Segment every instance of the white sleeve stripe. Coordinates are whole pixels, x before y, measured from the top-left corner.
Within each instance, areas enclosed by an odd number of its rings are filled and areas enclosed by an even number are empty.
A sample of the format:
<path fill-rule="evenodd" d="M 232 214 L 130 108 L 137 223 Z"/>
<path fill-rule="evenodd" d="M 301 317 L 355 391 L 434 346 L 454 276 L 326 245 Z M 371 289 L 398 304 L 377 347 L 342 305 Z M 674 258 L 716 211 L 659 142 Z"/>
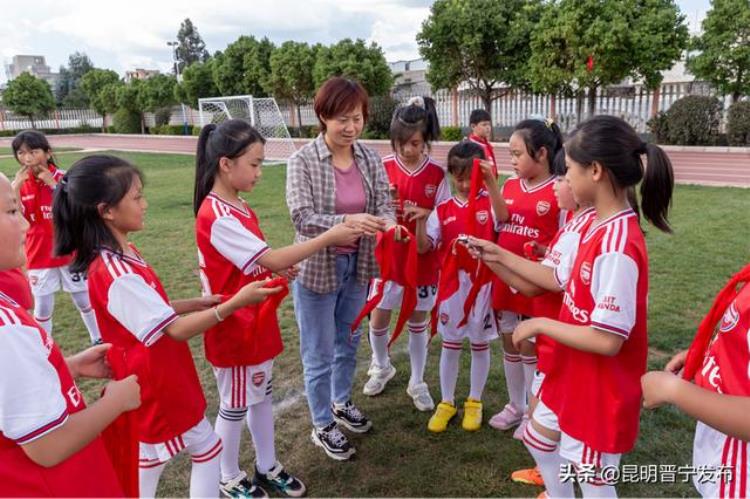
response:
<path fill-rule="evenodd" d="M 243 265 L 241 269 L 241 270 L 244 274 L 248 268 L 270 249 L 267 245 L 266 247 L 256 253 L 247 260 Z"/>
<path fill-rule="evenodd" d="M 555 280 L 557 284 L 561 289 L 565 289 L 565 285 L 560 278 L 558 272 L 558 267 L 556 266 L 554 267 L 553 268 L 553 275 Z"/>
<path fill-rule="evenodd" d="M 620 253 L 624 252 L 626 243 L 628 238 L 628 225 L 627 218 L 623 218 L 621 221 L 621 236 L 620 243 L 618 249 Z"/>
<path fill-rule="evenodd" d="M 614 326 L 598 322 L 591 322 L 591 327 L 603 331 L 621 336 L 627 339 L 630 332 Z"/>
<path fill-rule="evenodd" d="M 157 333 L 161 333 L 167 326 L 173 322 L 178 319 L 178 315 L 174 314 L 165 319 L 145 335 L 144 336 L 142 342 L 147 347 L 151 346 L 155 341 L 159 339 L 161 335 L 157 335 Z"/>
<path fill-rule="evenodd" d="M 29 443 L 53 431 L 64 424 L 65 424 L 68 418 L 67 406 L 60 415 L 52 421 L 47 423 L 16 439 L 14 439 L 15 443 L 21 445 Z"/>
<path fill-rule="evenodd" d="M 105 252 L 106 253 L 102 253 L 102 259 L 106 268 L 110 275 L 114 279 L 118 279 L 119 275 L 116 268 L 113 267 L 109 254 Z"/>
<path fill-rule="evenodd" d="M 11 310 L 4 307 L 0 307 L 0 321 L 9 325 L 22 325 L 20 320 L 15 313 Z"/>

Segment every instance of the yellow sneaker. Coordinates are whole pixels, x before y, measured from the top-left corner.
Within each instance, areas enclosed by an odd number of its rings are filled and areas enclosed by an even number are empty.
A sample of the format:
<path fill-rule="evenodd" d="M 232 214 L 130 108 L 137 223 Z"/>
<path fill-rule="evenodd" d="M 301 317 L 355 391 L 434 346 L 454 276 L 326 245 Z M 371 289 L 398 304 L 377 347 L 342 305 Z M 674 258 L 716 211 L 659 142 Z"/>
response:
<path fill-rule="evenodd" d="M 455 417 L 457 410 L 455 406 L 446 402 L 440 402 L 435 412 L 428 422 L 428 430 L 435 433 L 440 433 L 446 431 L 448 424 L 453 417 Z"/>
<path fill-rule="evenodd" d="M 544 486 L 544 482 L 542 477 L 537 468 L 534 468 L 517 470 L 511 474 L 511 480 L 516 483 L 538 486 Z"/>
<path fill-rule="evenodd" d="M 463 429 L 467 431 L 476 431 L 481 428 L 482 420 L 482 403 L 481 401 L 468 398 L 464 404 L 464 412 L 462 424 Z"/>

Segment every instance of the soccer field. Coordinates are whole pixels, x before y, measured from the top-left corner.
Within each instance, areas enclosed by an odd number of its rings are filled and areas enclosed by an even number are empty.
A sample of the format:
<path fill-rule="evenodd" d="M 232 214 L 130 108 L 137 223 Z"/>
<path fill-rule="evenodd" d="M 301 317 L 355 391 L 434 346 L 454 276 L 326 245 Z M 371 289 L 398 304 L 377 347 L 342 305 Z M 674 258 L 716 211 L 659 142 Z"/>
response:
<path fill-rule="evenodd" d="M 405 392 L 409 370 L 405 334 L 394 346 L 394 364 L 399 372 L 383 395 L 371 399 L 361 395 L 370 349 L 363 340 L 354 393 L 355 401 L 375 423 L 371 434 L 351 436 L 358 453 L 351 462 L 333 462 L 310 442 L 310 424 L 302 387 L 302 371 L 291 298 L 287 298 L 279 312 L 286 348 L 274 365 L 274 397 L 276 408 L 277 453 L 280 461 L 307 483 L 311 496 L 537 496 L 541 489 L 510 483 L 509 472 L 534 463 L 521 443 L 485 425 L 479 432 L 467 433 L 460 428 L 460 420 L 441 436 L 429 434 L 426 427 L 430 414 L 417 412 Z M 673 351 L 687 346 L 698 323 L 726 279 L 750 259 L 750 219 L 746 213 L 750 202 L 750 189 L 677 186 L 671 219 L 675 234 L 668 236 L 645 224 L 650 255 L 649 329 L 652 367 L 662 367 Z M 121 153 L 143 169 L 146 177 L 145 195 L 149 203 L 145 230 L 131 238 L 160 276 L 171 298 L 184 298 L 199 294 L 192 208 L 193 157 L 182 155 Z M 641 415 L 642 427 L 636 450 L 623 458 L 623 465 L 690 465 L 694 423 L 669 407 Z M 285 202 L 285 167 L 271 166 L 264 168 L 261 182 L 247 200 L 258 216 L 263 230 L 272 248 L 292 243 L 293 233 Z M 88 335 L 68 296 L 58 294 L 53 336 L 67 354 L 87 347 Z M 617 486 L 621 496 L 694 496 L 696 491 L 677 476 L 677 483 L 628 483 Z M 500 345 L 493 344 L 493 363 L 484 398 L 486 420 L 506 403 Z M 165 470 L 159 489 L 160 496 L 185 496 L 188 492 L 190 463 L 182 455 Z M 209 404 L 210 417 L 213 422 L 218 404 L 213 376 L 203 354 L 201 337 L 190 341 Z M 432 341 L 426 377 L 434 399 L 439 400 L 438 366 L 440 342 Z M 465 349 L 457 389 L 458 403 L 468 394 L 469 350 Z M 247 431 L 242 450 L 242 467 L 251 469 L 254 456 Z M 99 395 L 101 383 L 80 382 L 89 402 Z M 11 159 L 0 159 L 0 170 L 12 178 L 18 165 Z M 70 166 L 81 154 L 73 153 L 58 157 L 62 168 Z"/>

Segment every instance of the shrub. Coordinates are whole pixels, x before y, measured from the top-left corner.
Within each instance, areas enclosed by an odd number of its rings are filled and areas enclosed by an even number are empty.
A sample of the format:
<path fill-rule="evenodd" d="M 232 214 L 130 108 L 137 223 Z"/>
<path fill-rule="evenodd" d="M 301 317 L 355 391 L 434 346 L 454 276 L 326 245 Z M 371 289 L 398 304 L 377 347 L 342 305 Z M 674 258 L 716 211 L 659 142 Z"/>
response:
<path fill-rule="evenodd" d="M 750 146 L 750 101 L 738 101 L 731 105 L 728 111 L 727 120 L 727 136 L 729 145 L 736 146 Z"/>
<path fill-rule="evenodd" d="M 170 119 L 171 115 L 171 107 L 163 107 L 156 110 L 154 115 L 155 123 L 157 126 L 161 125 L 165 125 L 169 124 Z"/>
<path fill-rule="evenodd" d="M 648 122 L 648 126 L 656 136 L 658 142 L 663 144 L 686 145 L 715 145 L 719 143 L 720 137 L 720 127 L 722 115 L 722 103 L 718 98 L 702 96 L 687 96 L 675 101 L 666 113 L 661 113 Z"/>
<path fill-rule="evenodd" d="M 141 119 L 139 113 L 128 110 L 129 109 L 121 108 L 113 115 L 113 123 L 116 133 L 127 134 L 139 134 L 141 131 Z"/>
<path fill-rule="evenodd" d="M 461 127 L 446 126 L 441 128 L 441 140 L 446 141 L 454 142 L 462 140 L 464 136 Z"/>
<path fill-rule="evenodd" d="M 388 139 L 391 122 L 394 113 L 399 103 L 389 95 L 371 97 L 369 103 L 369 113 L 368 120 L 363 138 L 376 139 Z"/>

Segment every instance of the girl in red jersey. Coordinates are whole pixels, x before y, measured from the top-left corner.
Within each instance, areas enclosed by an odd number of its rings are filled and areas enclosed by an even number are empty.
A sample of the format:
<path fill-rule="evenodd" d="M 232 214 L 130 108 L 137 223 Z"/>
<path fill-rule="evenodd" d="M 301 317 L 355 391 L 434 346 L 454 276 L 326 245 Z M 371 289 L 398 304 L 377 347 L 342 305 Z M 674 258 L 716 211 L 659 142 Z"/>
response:
<path fill-rule="evenodd" d="M 538 262 L 544 257 L 545 249 L 564 222 L 565 213 L 558 208 L 554 193 L 555 176 L 553 172 L 553 163 L 556 156 L 561 153 L 562 139 L 558 126 L 551 120 L 533 119 L 523 120 L 516 126 L 509 143 L 512 167 L 516 175 L 505 182 L 502 192 L 508 206 L 509 216 L 501 226 L 498 245 L 520 256 L 527 255 Z M 533 316 L 532 302 L 502 281 L 496 280 L 494 288 L 494 304 L 503 339 L 504 359 L 504 369 L 509 401 L 502 411 L 492 417 L 489 424 L 496 429 L 505 430 L 521 424 L 514 436 L 520 437 L 523 430 L 523 422 L 527 421 L 527 403 L 537 364 L 536 350 L 533 342 L 523 342 L 518 349 L 511 340 L 511 335 L 520 318 Z"/>
<path fill-rule="evenodd" d="M 527 428 L 524 439 L 541 472 L 549 497 L 569 497 L 573 495 L 573 483 L 560 481 L 560 465 L 571 463 L 580 471 L 579 480 L 584 496 L 616 496 L 615 487 L 600 472 L 604 467 L 618 466 L 622 454 L 631 450 L 637 438 L 641 400 L 640 378 L 645 371 L 647 358 L 647 329 L 648 261 L 646 245 L 637 214 L 628 199 L 630 187 L 639 183 L 644 217 L 661 230 L 670 232 L 667 218 L 673 187 L 673 174 L 670 161 L 660 147 L 642 142 L 631 126 L 621 119 L 610 116 L 597 116 L 579 124 L 565 144 L 567 178 L 578 204 L 591 203 L 597 215 L 583 234 L 565 291 L 559 319 L 536 318 L 521 322 L 512 336 L 515 344 L 542 334 L 555 341 L 555 361 L 548 370 L 531 423 Z M 642 154 L 648 158 L 645 173 L 641 158 Z"/>
<path fill-rule="evenodd" d="M 675 354 L 664 370 L 646 373 L 641 380 L 645 408 L 654 408 L 664 404 L 672 404 L 697 420 L 693 449 L 693 467 L 698 470 L 708 470 L 713 479 L 701 479 L 697 474 L 692 481 L 702 497 L 743 498 L 748 496 L 750 426 L 747 415 L 750 410 L 750 290 L 750 264 L 733 277 L 717 296 L 709 312 L 701 323 L 689 350 Z"/>
<path fill-rule="evenodd" d="M 248 282 L 262 281 L 273 272 L 281 272 L 293 277 L 295 264 L 328 246 L 346 246 L 355 242 L 363 232 L 344 223 L 336 225 L 320 235 L 303 242 L 278 249 L 271 249 L 266 243 L 256 215 L 241 196 L 239 192 L 251 192 L 261 177 L 265 140 L 247 121 L 237 119 L 203 127 L 197 147 L 194 204 L 196 219 L 196 238 L 204 294 L 232 294 Z M 224 449 L 221 458 L 221 489 L 228 497 L 256 497 L 272 490 L 295 498 L 305 494 L 307 488 L 300 480 L 287 473 L 276 458 L 271 384 L 273 360 L 284 349 L 275 310 L 265 313 L 254 309 L 255 314 L 245 313 L 233 316 L 209 329 L 204 337 L 207 360 L 212 364 L 218 382 L 220 405 L 215 430 L 223 441 Z M 244 419 L 254 442 L 256 461 L 252 481 L 239 467 L 239 452 Z M 253 322 L 256 313 L 260 318 Z"/>
<path fill-rule="evenodd" d="M 69 266 L 72 257 L 64 255 L 60 256 L 53 254 L 54 234 L 52 219 L 52 202 L 55 188 L 65 172 L 58 168 L 52 155 L 52 149 L 44 134 L 35 130 L 26 130 L 17 134 L 12 143 L 14 156 L 21 166 L 14 181 L 14 187 L 20 199 L 23 216 L 28 220 L 30 227 L 26 240 L 27 268 L 34 298 L 34 316 L 37 321 L 48 333 L 52 333 L 52 318 L 55 301 L 54 294 L 61 289 L 69 292 L 74 303 L 79 311 L 93 343 L 100 342 L 100 337 L 95 316 L 91 308 L 88 295 L 85 274 L 71 271 Z"/>
<path fill-rule="evenodd" d="M 186 340 L 205 331 L 247 305 L 260 302 L 268 296 L 280 292 L 281 288 L 263 288 L 264 281 L 249 283 L 224 302 L 211 307 L 217 301 L 215 297 L 170 302 L 158 276 L 128 239 L 129 233 L 142 230 L 147 204 L 143 195 L 142 175 L 138 169 L 123 159 L 105 155 L 92 155 L 77 161 L 61 180 L 53 206 L 57 252 L 65 254 L 76 252 L 72 267 L 76 271 L 88 271 L 90 296 L 104 340 L 121 350 L 127 371 L 139 375 L 144 400 L 137 414 L 140 449 L 139 471 L 140 493 L 141 497 L 153 497 L 166 462 L 185 448 L 193 458 L 189 493 L 194 497 L 218 497 L 219 491 L 221 442 L 205 416 L 206 403 Z"/>
<path fill-rule="evenodd" d="M 450 198 L 450 190 L 445 178 L 445 170 L 428 155 L 430 143 L 439 138 L 440 131 L 434 99 L 419 97 L 411 100 L 409 104 L 396 110 L 390 128 L 391 143 L 394 154 L 383 159 L 396 208 L 397 222 L 407 228 L 413 234 L 416 229 L 415 215 L 425 217 L 440 203 Z M 408 319 L 409 338 L 408 342 L 411 370 L 407 391 L 417 409 L 421 411 L 434 410 L 434 403 L 424 379 L 429 337 L 427 317 L 435 302 L 440 267 L 437 252 L 432 249 L 418 256 L 417 283 L 417 307 Z M 372 361 L 368 372 L 369 378 L 363 389 L 365 395 L 374 396 L 382 392 L 388 381 L 397 373 L 390 361 L 388 350 L 391 311 L 402 303 L 403 290 L 401 286 L 391 281 L 385 283 L 383 298 L 370 316 L 369 337 L 372 350 Z M 376 289 L 376 282 L 370 289 Z"/>
<path fill-rule="evenodd" d="M 105 378 L 111 374 L 103 358 L 110 345 L 99 345 L 65 359 L 50 336 L 9 293 L 5 284 L 0 284 L 0 497 L 110 497 L 124 495 L 99 434 L 123 412 L 137 408 L 140 402 L 139 389 L 136 376 L 109 383 L 102 399 L 87 407 L 74 381 L 76 377 Z M 19 268 L 25 263 L 24 241 L 29 225 L 17 208 L 18 204 L 8 178 L 0 174 L 0 255 L 0 270 Z"/>

